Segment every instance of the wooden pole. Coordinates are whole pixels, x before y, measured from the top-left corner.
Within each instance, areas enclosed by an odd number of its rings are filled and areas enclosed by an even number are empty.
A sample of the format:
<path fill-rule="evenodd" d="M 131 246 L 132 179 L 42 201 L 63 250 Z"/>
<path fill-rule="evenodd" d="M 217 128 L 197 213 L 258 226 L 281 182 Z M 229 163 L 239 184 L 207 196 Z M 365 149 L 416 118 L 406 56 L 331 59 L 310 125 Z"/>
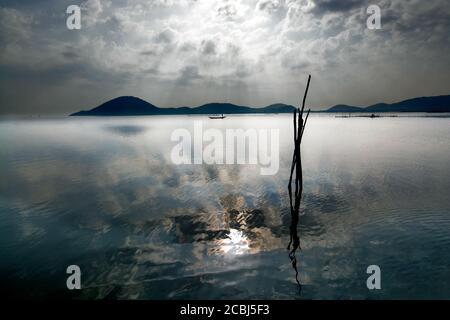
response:
<path fill-rule="evenodd" d="M 298 228 L 300 208 L 301 199 L 303 188 L 302 163 L 301 162 L 301 142 L 308 118 L 310 113 L 310 108 L 308 111 L 305 120 L 303 117 L 306 99 L 309 88 L 311 77 L 311 75 L 309 75 L 302 103 L 302 107 L 295 110 L 293 119 L 294 123 L 294 152 L 291 167 L 288 187 L 290 202 L 291 223 L 290 226 L 290 241 L 288 245 L 288 250 L 290 250 L 289 257 L 295 272 L 295 277 L 300 291 L 301 289 L 301 285 L 298 276 L 297 260 L 295 254 L 298 248 L 301 250 L 300 243 L 300 238 L 298 234 Z M 294 195 L 292 193 L 292 185 L 293 179 L 295 184 Z M 295 172 L 295 178 L 294 175 L 294 170 Z"/>

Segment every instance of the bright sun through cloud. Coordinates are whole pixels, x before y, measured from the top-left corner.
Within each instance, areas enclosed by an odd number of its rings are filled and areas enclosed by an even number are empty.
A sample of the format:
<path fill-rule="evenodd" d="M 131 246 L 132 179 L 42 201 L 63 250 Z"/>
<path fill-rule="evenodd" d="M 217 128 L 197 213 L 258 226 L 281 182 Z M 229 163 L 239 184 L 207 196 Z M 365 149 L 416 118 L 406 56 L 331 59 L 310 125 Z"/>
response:
<path fill-rule="evenodd" d="M 47 6 L 40 1 L 30 2 L 19 9 L 0 7 L 0 57 L 4 78 L 0 86 L 8 94 L 2 101 L 1 112 L 12 108 L 19 113 L 68 113 L 86 106 L 94 106 L 113 97 L 124 95 L 136 96 L 162 107 L 201 105 L 210 102 L 224 102 L 257 107 L 280 102 L 295 105 L 299 102 L 298 88 L 304 85 L 304 74 L 314 74 L 316 86 L 312 89 L 308 101 L 311 109 L 322 109 L 338 103 L 360 106 L 380 102 L 395 102 L 411 96 L 445 94 L 450 80 L 448 47 L 449 13 L 443 9 L 448 0 L 434 0 L 424 7 L 421 1 L 382 1 L 378 3 L 383 13 L 381 30 L 369 30 L 366 25 L 369 0 L 338 1 L 322 0 L 144 0 L 115 1 L 81 0 L 81 29 L 69 31 L 60 16 L 64 13 L 60 6 Z M 27 73 L 37 76 L 21 79 L 20 75 Z M 52 94 L 43 93 L 47 87 L 52 87 Z M 418 85 L 417 78 L 426 80 Z M 417 67 L 426 63 L 427 69 Z M 24 96 L 21 91 L 30 92 Z"/>

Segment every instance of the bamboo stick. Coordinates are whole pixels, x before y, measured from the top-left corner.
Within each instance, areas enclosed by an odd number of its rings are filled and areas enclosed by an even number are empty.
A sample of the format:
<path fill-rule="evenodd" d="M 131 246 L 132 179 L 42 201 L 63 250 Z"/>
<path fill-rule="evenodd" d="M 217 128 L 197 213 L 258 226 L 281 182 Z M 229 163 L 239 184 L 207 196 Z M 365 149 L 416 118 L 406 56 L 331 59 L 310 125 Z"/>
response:
<path fill-rule="evenodd" d="M 299 214 L 300 210 L 301 198 L 303 190 L 303 182 L 301 156 L 301 142 L 308 118 L 311 110 L 309 109 L 304 120 L 303 117 L 307 94 L 309 89 L 311 75 L 309 75 L 302 103 L 302 107 L 295 110 L 293 119 L 294 123 L 294 152 L 291 167 L 288 187 L 290 203 L 291 222 L 290 227 L 290 240 L 288 245 L 289 255 L 293 268 L 295 271 L 295 276 L 300 292 L 302 288 L 298 276 L 297 260 L 295 254 L 297 249 L 301 250 L 300 243 L 300 238 L 298 232 Z M 294 198 L 292 194 L 292 184 L 294 179 L 294 186 L 295 184 L 294 195 Z M 294 176 L 294 170 L 295 172 L 295 179 Z"/>

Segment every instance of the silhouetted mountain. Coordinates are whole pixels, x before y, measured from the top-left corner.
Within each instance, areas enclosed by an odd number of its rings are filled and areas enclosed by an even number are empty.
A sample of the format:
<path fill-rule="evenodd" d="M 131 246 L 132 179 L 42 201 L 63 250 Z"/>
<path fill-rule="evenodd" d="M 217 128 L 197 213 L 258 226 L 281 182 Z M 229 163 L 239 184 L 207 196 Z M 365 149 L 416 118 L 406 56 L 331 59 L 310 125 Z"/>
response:
<path fill-rule="evenodd" d="M 244 113 L 252 113 L 252 108 L 226 103 L 210 103 L 194 108 L 191 109 L 191 110 L 193 114 L 214 114 L 225 113 L 229 114 Z"/>
<path fill-rule="evenodd" d="M 82 111 L 72 114 L 72 116 L 115 116 L 138 115 L 154 115 L 159 114 L 159 108 L 141 99 L 135 97 L 129 96 L 123 96 L 111 100 L 102 104 L 94 109 L 87 111 Z"/>
<path fill-rule="evenodd" d="M 341 105 L 336 105 L 325 111 L 328 112 L 362 112 L 364 108 L 352 106 L 346 105 L 339 104 Z"/>
<path fill-rule="evenodd" d="M 294 111 L 295 107 L 291 105 L 288 105 L 279 103 L 277 104 L 273 104 L 266 107 L 259 109 L 262 111 L 269 113 L 290 113 Z"/>
<path fill-rule="evenodd" d="M 372 105 L 365 107 L 359 107 L 343 105 L 337 105 L 325 111 L 328 112 L 372 112 L 370 113 L 379 112 L 450 112 L 450 95 L 441 95 L 443 96 L 423 97 L 415 98 L 406 100 L 399 102 L 390 104 L 384 103 L 380 103 Z"/>
<path fill-rule="evenodd" d="M 422 97 L 410 99 L 403 101 L 391 104 L 380 104 L 367 107 L 366 110 L 372 112 L 450 112 L 450 95 L 441 96 L 427 97 Z"/>
<path fill-rule="evenodd" d="M 259 113 L 291 113 L 296 107 L 284 104 L 274 104 L 261 108 L 254 108 L 226 103 L 209 103 L 197 107 L 161 108 L 155 106 L 141 99 L 130 96 L 124 96 L 110 100 L 95 108 L 88 111 L 82 111 L 74 113 L 70 116 L 123 116 L 146 115 L 177 115 L 200 114 L 236 114 Z M 427 112 L 450 112 L 450 95 L 445 96 L 423 97 L 411 99 L 391 104 L 381 103 L 376 104 L 365 107 L 361 107 L 345 105 L 336 105 L 321 112 Z"/>
<path fill-rule="evenodd" d="M 377 104 L 376 104 L 363 108 L 363 111 L 383 112 L 384 111 L 388 112 L 391 108 L 391 105 L 389 104 L 383 103 L 379 103 Z"/>
<path fill-rule="evenodd" d="M 172 108 L 159 108 L 141 99 L 135 97 L 123 96 L 109 101 L 95 108 L 88 111 L 82 111 L 71 114 L 71 116 L 121 116 L 144 115 L 166 115 L 211 114 L 235 114 L 258 113 L 280 113 L 293 112 L 295 107 L 283 104 L 276 104 L 261 108 L 253 108 L 244 106 L 240 106 L 228 103 L 211 103 L 193 108 L 188 107 Z"/>

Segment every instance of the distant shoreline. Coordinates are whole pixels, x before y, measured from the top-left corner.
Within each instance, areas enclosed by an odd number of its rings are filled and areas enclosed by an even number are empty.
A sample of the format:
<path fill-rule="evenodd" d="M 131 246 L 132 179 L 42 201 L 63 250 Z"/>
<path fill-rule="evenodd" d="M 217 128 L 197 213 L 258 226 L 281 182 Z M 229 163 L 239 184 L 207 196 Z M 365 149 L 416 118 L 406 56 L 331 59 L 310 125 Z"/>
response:
<path fill-rule="evenodd" d="M 137 117 L 164 117 L 171 116 L 194 117 L 206 117 L 210 114 L 171 114 L 135 115 L 91 115 L 75 116 L 60 114 L 36 115 L 16 114 L 18 115 L 8 114 L 0 115 L 0 121 L 32 120 L 61 120 L 67 118 L 110 118 L 131 117 L 129 118 Z M 450 112 L 377 112 L 380 116 L 374 118 L 450 118 Z M 311 109 L 311 114 L 322 115 L 336 116 L 336 118 L 369 118 L 371 113 L 365 112 L 343 113 L 345 112 L 332 112 L 319 110 L 313 111 Z M 228 113 L 227 115 L 235 117 L 246 116 L 260 116 L 264 115 L 271 116 L 275 115 L 286 116 L 292 116 L 291 114 L 284 112 L 286 113 Z"/>
<path fill-rule="evenodd" d="M 136 97 L 128 96 L 122 96 L 106 102 L 90 110 L 76 112 L 69 116 L 141 116 L 164 115 L 200 115 L 223 114 L 274 114 L 291 113 L 297 108 L 293 106 L 281 103 L 274 104 L 260 108 L 254 108 L 246 106 L 241 106 L 229 103 L 210 103 L 195 107 L 160 108 L 146 101 Z M 380 103 L 365 107 L 361 107 L 345 105 L 337 105 L 325 110 L 313 110 L 310 112 L 319 113 L 345 113 L 349 114 L 374 113 L 403 113 L 407 112 L 444 113 L 450 112 L 450 95 L 444 95 L 442 96 L 424 97 L 414 98 L 390 104 Z"/>
<path fill-rule="evenodd" d="M 350 112 L 351 116 L 344 116 L 341 118 L 349 118 L 366 117 L 373 113 L 382 115 L 380 117 L 415 117 L 407 114 L 427 114 L 431 117 L 439 117 L 438 113 L 444 115 L 441 117 L 447 117 L 447 114 L 450 118 L 450 111 L 446 111 L 442 112 L 436 111 L 418 112 L 408 111 L 394 112 L 386 111 L 370 112 L 363 111 L 359 112 Z M 68 117 L 128 117 L 161 116 L 208 116 L 212 114 L 206 113 L 184 114 L 181 113 L 177 114 L 168 114 L 162 113 L 160 114 L 130 114 L 124 115 L 110 114 L 94 115 L 90 114 L 76 115 L 72 114 Z M 290 115 L 290 112 L 251 112 L 247 113 L 223 113 L 229 115 L 239 116 L 256 115 Z M 310 113 L 319 114 L 342 115 L 349 114 L 349 112 L 340 112 L 324 110 L 311 110 Z M 38 118 L 37 116 L 33 116 L 34 118 Z M 394 114 L 390 116 L 389 114 Z"/>

